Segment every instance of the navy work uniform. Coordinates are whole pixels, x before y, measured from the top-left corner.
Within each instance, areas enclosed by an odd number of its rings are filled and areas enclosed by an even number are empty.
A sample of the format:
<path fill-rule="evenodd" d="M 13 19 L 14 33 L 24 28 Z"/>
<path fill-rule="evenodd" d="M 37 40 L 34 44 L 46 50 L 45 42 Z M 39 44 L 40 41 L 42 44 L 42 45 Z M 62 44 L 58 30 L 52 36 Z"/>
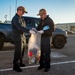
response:
<path fill-rule="evenodd" d="M 21 64 L 22 62 L 22 58 L 23 60 L 24 53 L 26 42 L 26 37 L 24 35 L 25 32 L 29 32 L 29 30 L 25 28 L 26 26 L 26 24 L 23 18 L 21 16 L 20 18 L 18 14 L 17 14 L 13 17 L 12 21 L 12 25 L 13 33 L 13 39 L 15 46 L 14 60 L 13 61 L 14 66 L 17 66 L 18 64 L 19 59 Z"/>
<path fill-rule="evenodd" d="M 52 35 L 53 30 L 54 32 L 54 23 L 50 17 L 48 16 L 43 20 L 41 19 L 38 26 L 37 30 L 43 30 L 43 29 L 45 26 L 49 26 L 50 28 L 46 30 L 45 29 L 44 32 L 41 36 L 41 51 L 40 64 L 40 69 L 44 67 L 45 68 L 50 68 L 51 67 L 50 64 L 51 60 L 50 57 L 51 51 L 50 42 L 50 38 Z"/>

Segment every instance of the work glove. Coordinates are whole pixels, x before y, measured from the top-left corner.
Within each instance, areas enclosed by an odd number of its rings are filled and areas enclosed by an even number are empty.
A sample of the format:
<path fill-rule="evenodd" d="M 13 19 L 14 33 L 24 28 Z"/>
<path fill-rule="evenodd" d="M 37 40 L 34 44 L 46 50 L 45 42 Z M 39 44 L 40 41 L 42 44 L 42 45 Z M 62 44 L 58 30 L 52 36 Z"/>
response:
<path fill-rule="evenodd" d="M 38 33 L 43 34 L 44 32 L 45 31 L 42 30 L 38 31 Z"/>
<path fill-rule="evenodd" d="M 35 31 L 36 29 L 37 28 L 33 28 L 31 29 Z"/>
<path fill-rule="evenodd" d="M 37 32 L 36 28 L 32 28 L 32 30 L 36 32 L 37 34 Z"/>
<path fill-rule="evenodd" d="M 35 31 L 31 30 L 28 32 L 31 34 L 35 34 Z"/>

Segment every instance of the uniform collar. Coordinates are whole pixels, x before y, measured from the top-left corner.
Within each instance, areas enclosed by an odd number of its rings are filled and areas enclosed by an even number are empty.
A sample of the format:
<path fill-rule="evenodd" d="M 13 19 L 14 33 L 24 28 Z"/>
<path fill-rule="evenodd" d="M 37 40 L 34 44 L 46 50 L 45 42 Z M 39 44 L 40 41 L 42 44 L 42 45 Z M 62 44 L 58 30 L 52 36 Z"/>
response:
<path fill-rule="evenodd" d="M 44 20 L 48 18 L 49 16 L 48 14 L 47 16 Z"/>
<path fill-rule="evenodd" d="M 19 18 L 19 16 L 16 12 L 16 16 L 18 16 Z"/>
<path fill-rule="evenodd" d="M 49 17 L 49 16 L 48 14 L 44 20 L 40 19 L 43 21 Z"/>
<path fill-rule="evenodd" d="M 21 17 L 16 13 L 16 17 L 17 16 L 21 18 L 23 17 Z"/>

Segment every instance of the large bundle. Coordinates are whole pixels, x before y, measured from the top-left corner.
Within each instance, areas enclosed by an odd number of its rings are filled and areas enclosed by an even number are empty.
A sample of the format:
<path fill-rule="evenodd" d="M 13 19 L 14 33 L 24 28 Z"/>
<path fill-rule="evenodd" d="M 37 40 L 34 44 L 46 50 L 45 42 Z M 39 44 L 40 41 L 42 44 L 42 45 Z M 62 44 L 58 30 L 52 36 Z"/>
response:
<path fill-rule="evenodd" d="M 41 33 L 39 33 L 36 29 L 34 34 L 31 34 L 31 36 L 29 40 L 28 47 L 28 52 L 29 64 L 38 63 L 40 59 L 41 52 L 40 48 L 41 44 L 40 46 L 41 42 Z M 50 28 L 50 27 L 51 26 L 47 25 L 42 29 L 45 30 L 46 30 Z"/>
<path fill-rule="evenodd" d="M 41 54 L 40 46 L 41 38 L 41 34 L 37 32 L 38 33 L 31 34 L 31 36 L 29 40 L 28 47 L 28 54 L 29 64 L 38 63 L 40 59 L 40 52 Z"/>

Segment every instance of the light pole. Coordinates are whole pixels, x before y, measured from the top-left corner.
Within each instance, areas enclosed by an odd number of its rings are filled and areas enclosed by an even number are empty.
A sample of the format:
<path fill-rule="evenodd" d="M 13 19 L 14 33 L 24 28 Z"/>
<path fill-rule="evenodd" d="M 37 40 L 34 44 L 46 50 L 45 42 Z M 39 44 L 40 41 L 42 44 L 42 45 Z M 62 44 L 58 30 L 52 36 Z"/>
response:
<path fill-rule="evenodd" d="M 10 7 L 10 22 L 11 20 L 11 5 Z"/>
<path fill-rule="evenodd" d="M 5 21 L 7 22 L 7 15 L 3 16 L 5 17 Z"/>
<path fill-rule="evenodd" d="M 17 4 L 17 0 L 16 0 L 15 8 L 15 12 L 16 14 Z"/>

